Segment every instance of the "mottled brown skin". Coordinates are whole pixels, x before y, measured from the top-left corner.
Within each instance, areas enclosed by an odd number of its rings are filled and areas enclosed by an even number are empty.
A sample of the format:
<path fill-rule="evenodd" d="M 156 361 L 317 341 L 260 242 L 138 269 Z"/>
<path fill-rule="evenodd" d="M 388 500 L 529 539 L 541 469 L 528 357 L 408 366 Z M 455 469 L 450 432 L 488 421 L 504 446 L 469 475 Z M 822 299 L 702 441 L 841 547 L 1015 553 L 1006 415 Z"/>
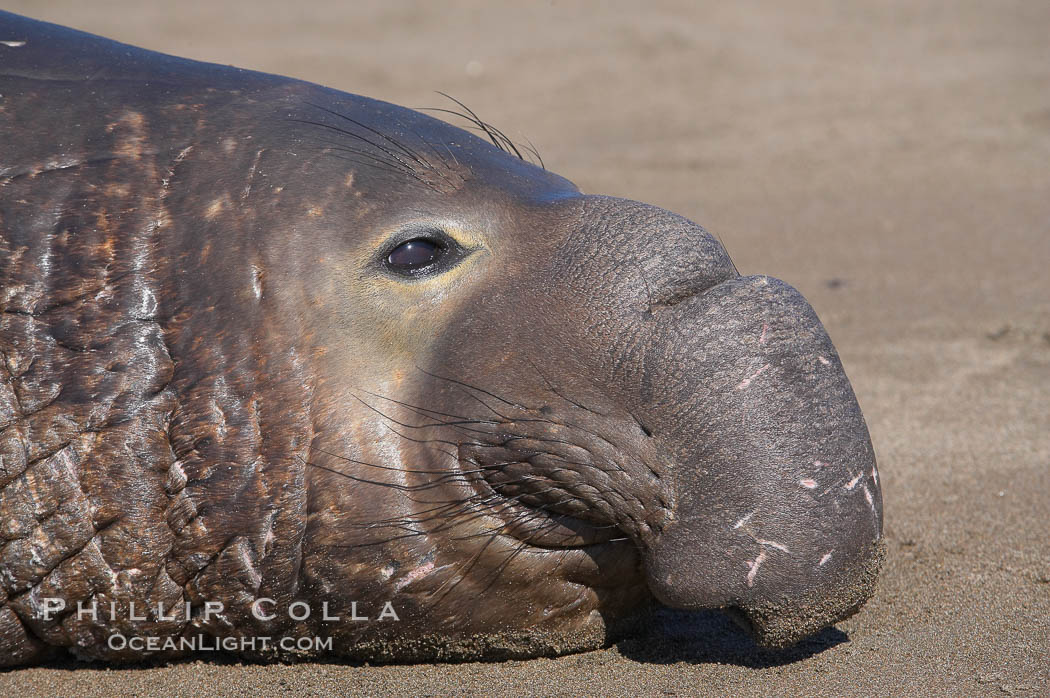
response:
<path fill-rule="evenodd" d="M 881 496 L 867 429 L 834 349 L 808 303 L 783 281 L 738 275 L 721 244 L 692 222 L 642 203 L 581 194 L 572 184 L 458 129 L 413 111 L 289 79 L 176 59 L 0 12 L 0 115 L 0 665 L 30 664 L 66 649 L 79 657 L 120 661 L 181 654 L 112 648 L 109 636 L 325 636 L 339 655 L 376 660 L 535 656 L 601 646 L 656 599 L 683 608 L 725 607 L 768 645 L 785 645 L 854 612 L 871 593 L 880 558 Z M 439 234 L 460 252 L 453 262 L 412 278 L 393 272 L 384 260 L 396 243 Z M 254 619 L 250 604 L 263 597 L 276 600 L 273 620 Z M 311 618 L 293 622 L 283 610 L 298 600 L 311 605 Z M 156 604 L 179 609 L 189 601 L 191 616 L 158 617 Z M 95 601 L 107 613 L 78 618 L 75 604 Z M 46 598 L 63 598 L 67 610 L 46 618 Z M 387 600 L 401 620 L 376 619 Z M 223 613 L 207 617 L 204 602 L 222 602 Z M 290 653 L 245 650 L 243 655 L 268 658 Z M 370 621 L 349 621 L 352 601 Z M 323 621 L 321 602 L 342 621 Z"/>

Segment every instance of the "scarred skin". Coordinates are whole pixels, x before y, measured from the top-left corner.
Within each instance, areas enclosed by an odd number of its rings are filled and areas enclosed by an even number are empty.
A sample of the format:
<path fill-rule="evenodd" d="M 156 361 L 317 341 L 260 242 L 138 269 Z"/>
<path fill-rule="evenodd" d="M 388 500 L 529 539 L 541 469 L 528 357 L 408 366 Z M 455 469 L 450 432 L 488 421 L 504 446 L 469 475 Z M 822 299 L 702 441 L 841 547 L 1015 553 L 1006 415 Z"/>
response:
<path fill-rule="evenodd" d="M 645 203 L 581 194 L 573 184 L 459 129 L 414 111 L 290 79 L 168 57 L 0 12 L 0 335 L 0 666 L 37 662 L 68 649 L 78 657 L 122 661 L 185 655 L 193 649 L 132 647 L 111 638 L 329 638 L 332 655 L 387 661 L 548 655 L 602 646 L 658 601 L 681 608 L 726 608 L 764 644 L 783 646 L 851 614 L 871 595 L 881 558 L 882 500 L 868 430 L 834 348 L 806 300 L 779 279 L 739 275 L 722 246 L 700 226 Z M 448 254 L 421 274 L 399 273 L 387 260 L 399 244 L 417 238 L 439 240 Z M 308 656 L 319 650 L 257 645 L 226 648 L 254 659 Z"/>

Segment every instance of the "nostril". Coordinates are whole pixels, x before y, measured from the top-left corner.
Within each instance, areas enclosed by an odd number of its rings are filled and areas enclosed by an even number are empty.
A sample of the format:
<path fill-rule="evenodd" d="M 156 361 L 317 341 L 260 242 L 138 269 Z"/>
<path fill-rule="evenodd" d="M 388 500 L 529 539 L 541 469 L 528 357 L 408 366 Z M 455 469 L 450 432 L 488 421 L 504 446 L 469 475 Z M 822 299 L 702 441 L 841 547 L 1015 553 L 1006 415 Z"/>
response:
<path fill-rule="evenodd" d="M 734 270 L 722 269 L 720 273 L 693 276 L 676 281 L 669 287 L 656 290 L 651 300 L 652 310 L 672 307 L 692 298 L 703 294 L 729 280 L 738 276 Z"/>
<path fill-rule="evenodd" d="M 649 427 L 638 418 L 635 414 L 631 413 L 631 416 L 639 427 L 640 429 L 646 437 L 653 437 L 654 433 Z"/>
<path fill-rule="evenodd" d="M 662 308 L 671 307 L 680 303 L 688 299 L 693 296 L 700 294 L 712 286 L 702 287 L 700 285 L 690 286 L 677 288 L 667 293 L 660 295 L 653 299 L 652 308 Z"/>

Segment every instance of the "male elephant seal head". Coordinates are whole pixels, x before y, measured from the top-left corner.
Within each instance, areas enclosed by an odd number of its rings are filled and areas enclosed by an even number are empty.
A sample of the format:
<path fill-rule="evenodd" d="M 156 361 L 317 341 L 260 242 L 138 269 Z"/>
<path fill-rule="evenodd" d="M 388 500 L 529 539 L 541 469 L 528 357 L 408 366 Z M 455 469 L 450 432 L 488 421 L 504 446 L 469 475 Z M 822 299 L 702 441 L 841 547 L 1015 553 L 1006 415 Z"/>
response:
<path fill-rule="evenodd" d="M 628 200 L 582 194 L 569 182 L 450 125 L 413 111 L 291 80 L 165 57 L 0 13 L 0 26 L 29 40 L 5 54 L 1 79 L 6 157 L 0 175 L 5 377 L 20 400 L 4 418 L 5 474 L 0 504 L 7 517 L 0 638 L 18 662 L 44 655 L 48 645 L 73 648 L 80 656 L 126 659 L 186 652 L 107 644 L 113 633 L 171 636 L 324 635 L 335 653 L 371 659 L 532 656 L 599 646 L 654 598 L 675 608 L 725 608 L 764 644 L 781 647 L 852 614 L 871 594 L 881 559 L 881 494 L 869 433 L 833 345 L 805 298 L 781 280 L 739 274 L 721 244 L 700 226 L 664 210 Z M 42 614 L 45 596 L 69 609 L 95 601 L 148 605 L 147 614 Z M 52 497 L 77 523 L 40 516 L 40 501 Z M 267 648 L 240 646 L 236 651 L 266 657 Z M 61 144 L 48 136 L 59 125 L 68 136 Z M 155 613 L 157 602 L 186 613 Z"/>

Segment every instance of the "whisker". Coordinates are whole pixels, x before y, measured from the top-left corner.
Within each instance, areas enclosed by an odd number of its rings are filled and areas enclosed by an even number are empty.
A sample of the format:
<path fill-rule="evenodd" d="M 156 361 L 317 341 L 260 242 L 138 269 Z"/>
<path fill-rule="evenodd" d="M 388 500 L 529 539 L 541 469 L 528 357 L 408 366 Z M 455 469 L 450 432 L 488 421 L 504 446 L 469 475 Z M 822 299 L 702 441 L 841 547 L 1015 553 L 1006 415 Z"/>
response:
<path fill-rule="evenodd" d="M 400 163 L 410 171 L 416 171 L 411 165 L 395 152 L 360 134 L 329 124 L 301 119 L 290 119 L 291 121 L 311 125 L 330 130 L 361 141 L 385 153 L 390 157 Z"/>
<path fill-rule="evenodd" d="M 369 391 L 365 390 L 360 390 L 366 394 L 400 405 L 417 412 L 432 414 L 445 417 L 449 417 L 456 420 L 460 420 L 461 423 L 485 423 L 494 425 L 499 423 L 489 420 L 479 420 L 470 418 L 465 416 L 442 412 L 425 408 Z"/>
<path fill-rule="evenodd" d="M 529 152 L 535 156 L 539 163 L 541 169 L 546 170 L 544 162 L 540 154 L 537 149 L 531 141 L 526 137 L 525 139 L 528 144 L 528 148 Z"/>
<path fill-rule="evenodd" d="M 532 360 L 528 357 L 528 361 L 544 381 L 550 390 L 565 401 L 579 408 L 600 416 L 608 416 L 598 411 L 587 407 L 565 395 L 556 388 L 546 376 Z"/>
<path fill-rule="evenodd" d="M 325 107 L 315 104 L 307 102 L 307 104 L 344 120 L 378 136 L 399 149 L 422 166 L 433 169 L 433 165 L 423 159 L 415 152 L 400 142 L 395 140 L 388 135 L 349 116 Z"/>
<path fill-rule="evenodd" d="M 500 130 L 492 125 L 485 122 L 471 109 L 461 101 L 443 92 L 438 91 L 438 93 L 455 103 L 466 111 L 468 116 L 450 110 L 432 109 L 436 111 L 443 111 L 457 115 L 472 121 L 485 131 L 495 146 L 505 152 L 512 153 L 521 160 L 525 160 L 521 153 L 512 140 L 508 137 Z"/>
<path fill-rule="evenodd" d="M 386 420 L 404 428 L 417 429 L 431 428 L 442 426 L 462 426 L 462 424 L 472 424 L 483 423 L 477 420 L 467 420 L 461 423 L 437 421 L 425 424 L 417 425 L 408 424 L 397 420 L 371 405 L 356 395 L 352 396 L 370 410 L 382 417 Z M 482 430 L 472 430 L 481 433 L 490 433 Z"/>
<path fill-rule="evenodd" d="M 416 369 L 428 376 L 442 380 L 482 393 L 498 400 L 512 407 L 523 410 L 528 409 L 521 405 L 511 402 L 495 394 L 480 388 L 455 379 L 430 372 L 416 365 Z"/>

